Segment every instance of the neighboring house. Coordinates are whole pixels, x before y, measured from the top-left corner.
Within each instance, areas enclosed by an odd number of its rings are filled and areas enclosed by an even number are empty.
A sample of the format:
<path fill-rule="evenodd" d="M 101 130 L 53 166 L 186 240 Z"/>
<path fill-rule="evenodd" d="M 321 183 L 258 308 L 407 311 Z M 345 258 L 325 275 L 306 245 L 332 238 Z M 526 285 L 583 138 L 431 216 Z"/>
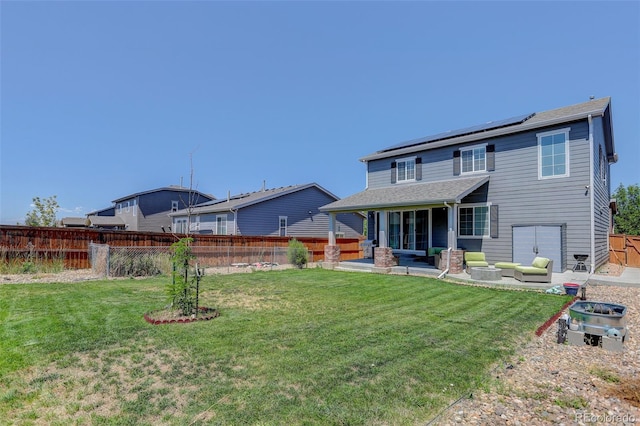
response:
<path fill-rule="evenodd" d="M 66 218 L 62 218 L 60 222 L 60 226 L 68 228 L 83 228 L 88 226 L 88 222 L 87 218 L 79 217 L 64 217 Z"/>
<path fill-rule="evenodd" d="M 450 247 L 457 250 L 483 251 L 489 262 L 510 261 L 530 264 L 536 254 L 553 259 L 555 272 L 572 268 L 576 262 L 573 255 L 586 254 L 592 270 L 609 260 L 608 239 L 611 220 L 610 195 L 610 164 L 617 161 L 614 144 L 610 98 L 602 98 L 571 106 L 512 118 L 405 142 L 373 153 L 362 158 L 367 167 L 367 188 L 361 192 L 324 206 L 319 210 L 332 214 L 360 211 L 369 211 L 369 234 L 379 240 L 380 247 L 391 247 L 394 252 L 424 253 L 429 247 Z"/>
<path fill-rule="evenodd" d="M 117 220 L 114 224 L 120 223 L 124 225 L 124 229 L 131 231 L 164 232 L 170 232 L 172 223 L 168 214 L 204 202 L 215 200 L 215 197 L 193 190 L 179 186 L 170 186 L 137 193 L 113 200 L 113 218 Z M 107 208 L 87 217 L 98 227 L 106 227 L 105 218 L 110 217 L 98 213 L 107 212 L 112 208 Z"/>
<path fill-rule="evenodd" d="M 230 196 L 224 199 L 207 202 L 192 208 L 190 212 L 183 210 L 171 213 L 173 232 L 180 233 L 191 233 L 225 235 L 312 237 L 325 237 L 328 224 L 328 216 L 318 211 L 318 207 L 340 199 L 315 183 L 301 185 L 296 185 Z M 357 211 L 338 215 L 338 236 L 353 238 L 362 235 L 364 216 Z"/>

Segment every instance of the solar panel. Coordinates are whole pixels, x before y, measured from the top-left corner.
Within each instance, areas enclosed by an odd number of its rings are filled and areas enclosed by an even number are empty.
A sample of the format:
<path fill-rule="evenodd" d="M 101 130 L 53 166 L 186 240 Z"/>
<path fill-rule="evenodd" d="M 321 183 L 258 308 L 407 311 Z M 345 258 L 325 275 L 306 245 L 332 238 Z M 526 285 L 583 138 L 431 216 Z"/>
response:
<path fill-rule="evenodd" d="M 510 126 L 522 123 L 536 114 L 534 113 L 531 114 L 521 115 L 497 121 L 492 121 L 482 124 L 437 134 L 430 136 L 400 143 L 384 149 L 378 152 L 385 152 L 397 149 L 409 147 L 416 145 L 433 142 L 465 135 L 473 134 Z"/>

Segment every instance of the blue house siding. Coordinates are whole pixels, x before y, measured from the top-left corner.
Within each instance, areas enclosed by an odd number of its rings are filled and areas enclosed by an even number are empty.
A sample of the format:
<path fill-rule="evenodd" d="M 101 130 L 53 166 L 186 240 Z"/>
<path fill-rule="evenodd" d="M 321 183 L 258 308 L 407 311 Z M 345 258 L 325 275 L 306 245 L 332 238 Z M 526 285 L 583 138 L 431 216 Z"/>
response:
<path fill-rule="evenodd" d="M 561 262 L 553 269 L 562 270 L 575 266 L 574 254 L 592 254 L 592 243 L 596 257 L 587 261 L 597 266 L 608 260 L 608 239 L 610 220 L 609 204 L 610 196 L 610 164 L 613 146 L 609 117 L 605 114 L 592 117 L 593 140 L 590 139 L 590 126 L 587 117 L 505 135 L 448 145 L 444 142 L 422 144 L 411 153 L 412 148 L 402 147 L 403 153 L 392 155 L 394 151 L 388 151 L 389 157 L 375 154 L 367 162 L 367 189 L 391 188 L 397 186 L 460 179 L 472 176 L 489 176 L 489 182 L 467 195 L 457 207 L 475 203 L 485 203 L 498 209 L 497 231 L 492 229 L 493 237 L 472 238 L 458 236 L 457 243 L 461 249 L 485 252 L 489 263 L 513 260 L 514 240 L 514 227 L 529 226 L 556 227 L 561 239 L 557 245 L 561 251 Z M 569 128 L 568 153 L 568 176 L 543 179 L 539 177 L 539 157 L 538 134 L 557 131 Z M 495 152 L 494 169 L 471 174 L 465 173 L 457 174 L 454 169 L 454 153 L 462 148 L 479 145 L 493 146 Z M 392 165 L 398 160 L 416 157 L 422 160 L 416 162 L 418 180 L 397 184 L 391 174 L 396 172 Z M 433 222 L 431 232 L 431 246 L 446 245 L 446 229 L 441 229 L 442 207 L 424 206 L 412 209 L 429 209 Z M 531 259 L 536 255 L 532 250 Z"/>
<path fill-rule="evenodd" d="M 191 218 L 191 232 L 207 234 L 219 234 L 215 221 L 220 217 L 226 218 L 226 235 L 263 236 L 280 236 L 280 217 L 286 217 L 286 236 L 295 237 L 326 237 L 329 226 L 329 214 L 319 212 L 319 207 L 337 199 L 332 195 L 315 184 L 310 184 L 266 190 L 235 196 L 225 200 L 196 207 Z M 345 213 L 337 215 L 337 231 L 348 238 L 355 238 L 362 235 L 364 217 L 358 213 Z M 186 220 L 186 212 L 182 211 L 171 215 L 174 222 Z"/>
<path fill-rule="evenodd" d="M 279 220 L 281 216 L 287 216 L 287 236 L 312 236 L 325 237 L 329 224 L 328 215 L 318 211 L 318 207 L 335 200 L 317 188 L 313 187 L 240 209 L 238 213 L 238 235 L 259 235 L 276 236 L 280 235 Z M 345 233 L 345 237 L 353 238 L 362 234 L 362 216 L 355 214 L 344 214 L 338 218 L 339 231 Z"/>

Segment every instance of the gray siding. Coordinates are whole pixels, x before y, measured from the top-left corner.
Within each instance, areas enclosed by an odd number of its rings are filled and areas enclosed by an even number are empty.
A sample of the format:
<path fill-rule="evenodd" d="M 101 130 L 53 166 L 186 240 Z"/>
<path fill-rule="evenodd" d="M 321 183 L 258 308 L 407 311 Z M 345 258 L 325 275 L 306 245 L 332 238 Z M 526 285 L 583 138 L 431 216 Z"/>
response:
<path fill-rule="evenodd" d="M 318 207 L 325 205 L 336 200 L 314 186 L 303 190 L 299 191 L 243 208 L 238 213 L 238 235 L 262 235 L 279 236 L 279 216 L 287 216 L 287 236 L 326 237 L 329 227 L 329 219 L 327 214 L 318 212 Z M 352 213 L 338 215 L 337 231 L 344 232 L 345 237 L 353 238 L 362 234 L 363 220 L 362 216 Z"/>
<path fill-rule="evenodd" d="M 609 257 L 609 232 L 610 216 L 609 203 L 611 198 L 610 175 L 610 167 L 606 159 L 606 153 L 601 175 L 600 158 L 600 151 L 606 152 L 604 144 L 604 130 L 602 117 L 599 117 L 593 120 L 594 136 L 594 162 L 593 166 L 594 174 L 594 209 L 595 265 L 600 265 L 608 261 Z M 600 177 L 604 174 L 604 178 Z"/>
<path fill-rule="evenodd" d="M 336 199 L 314 186 L 241 208 L 235 214 L 231 212 L 211 213 L 199 215 L 199 233 L 215 233 L 216 217 L 220 215 L 227 215 L 227 235 L 261 236 L 279 236 L 279 220 L 281 216 L 287 216 L 287 236 L 296 237 L 314 237 L 327 238 L 329 226 L 329 215 L 318 211 L 319 207 L 334 201 Z M 355 238 L 363 234 L 363 216 L 356 213 L 337 214 L 337 232 L 343 232 L 346 238 Z"/>
<path fill-rule="evenodd" d="M 459 246 L 468 250 L 481 250 L 485 252 L 489 263 L 512 260 L 512 226 L 517 225 L 537 225 L 552 224 L 565 226 L 563 248 L 565 252 L 563 266 L 570 269 L 575 263 L 573 254 L 590 253 L 591 215 L 591 195 L 587 187 L 590 183 L 590 171 L 594 170 L 594 181 L 596 244 L 596 265 L 606 262 L 607 249 L 608 212 L 609 194 L 608 183 L 598 178 L 599 170 L 598 147 L 603 144 L 604 132 L 601 118 L 595 118 L 594 123 L 594 139 L 595 151 L 593 168 L 590 168 L 588 122 L 584 120 L 468 144 L 470 146 L 486 143 L 495 145 L 495 170 L 481 174 L 490 176 L 490 182 L 464 199 L 462 203 L 487 202 L 499 206 L 498 228 L 498 238 L 485 238 L 481 239 L 459 238 Z M 538 179 L 538 156 L 537 133 L 561 129 L 570 127 L 569 140 L 569 176 L 550 179 Z M 422 182 L 456 179 L 453 168 L 453 152 L 465 145 L 457 145 L 416 153 L 422 160 Z M 375 160 L 368 163 L 368 188 L 378 188 L 391 186 L 391 163 L 397 158 L 406 158 L 410 155 Z"/>

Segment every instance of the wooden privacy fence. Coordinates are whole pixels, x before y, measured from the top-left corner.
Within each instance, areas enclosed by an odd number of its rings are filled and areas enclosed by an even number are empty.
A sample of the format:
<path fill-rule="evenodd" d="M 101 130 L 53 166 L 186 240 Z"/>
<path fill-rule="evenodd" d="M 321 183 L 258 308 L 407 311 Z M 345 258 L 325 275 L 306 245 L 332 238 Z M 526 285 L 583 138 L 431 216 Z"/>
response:
<path fill-rule="evenodd" d="M 619 234 L 612 234 L 609 238 L 610 247 L 609 256 L 609 262 L 631 267 L 640 267 L 640 236 L 635 236 Z"/>
<path fill-rule="evenodd" d="M 179 237 L 169 233 L 137 232 L 127 231 L 42 227 L 33 227 L 0 225 L 0 260 L 37 258 L 45 260 L 50 259 L 63 259 L 66 268 L 77 269 L 90 268 L 89 243 L 104 244 L 114 247 L 167 247 L 176 242 Z M 203 247 L 232 247 L 236 249 L 242 248 L 287 247 L 292 237 L 203 235 L 192 234 L 193 245 Z M 357 259 L 362 257 L 361 239 L 353 238 L 338 238 L 336 243 L 340 246 L 341 260 Z M 328 243 L 328 238 L 304 237 L 294 237 L 305 245 L 311 254 L 309 261 L 317 262 L 324 260 L 324 248 Z"/>

